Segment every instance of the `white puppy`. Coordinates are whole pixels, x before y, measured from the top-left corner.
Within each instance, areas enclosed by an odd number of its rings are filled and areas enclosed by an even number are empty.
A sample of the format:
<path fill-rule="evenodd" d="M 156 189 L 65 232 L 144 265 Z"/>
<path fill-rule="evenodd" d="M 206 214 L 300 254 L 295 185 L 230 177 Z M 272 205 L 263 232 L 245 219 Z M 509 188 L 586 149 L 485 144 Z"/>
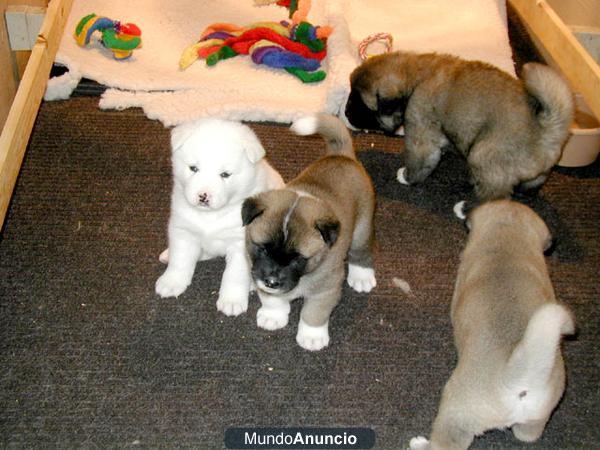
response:
<path fill-rule="evenodd" d="M 264 149 L 253 131 L 241 123 L 212 118 L 198 120 L 175 127 L 171 133 L 173 185 L 168 233 L 169 247 L 160 257 L 161 261 L 168 262 L 168 267 L 156 283 L 156 293 L 162 297 L 177 296 L 184 292 L 191 282 L 197 261 L 222 256 L 226 257 L 226 267 L 223 274 L 217 304 L 217 309 L 227 315 L 238 315 L 247 310 L 251 282 L 249 266 L 245 252 L 245 241 L 241 213 L 242 202 L 248 197 L 266 190 L 284 187 L 282 177 L 266 162 Z"/>

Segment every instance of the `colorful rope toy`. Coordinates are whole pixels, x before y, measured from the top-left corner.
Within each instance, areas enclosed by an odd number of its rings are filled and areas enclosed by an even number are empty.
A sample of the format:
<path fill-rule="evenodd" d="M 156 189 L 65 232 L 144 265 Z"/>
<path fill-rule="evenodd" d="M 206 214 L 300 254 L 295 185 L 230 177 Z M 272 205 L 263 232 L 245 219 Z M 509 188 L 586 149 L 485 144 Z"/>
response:
<path fill-rule="evenodd" d="M 116 21 L 92 13 L 84 17 L 79 21 L 74 34 L 74 38 L 80 46 L 84 46 L 88 45 L 94 32 L 101 31 L 101 42 L 103 46 L 111 50 L 115 59 L 122 60 L 129 58 L 134 50 L 141 46 L 141 30 L 135 24 Z"/>
<path fill-rule="evenodd" d="M 182 54 L 179 64 L 181 69 L 185 69 L 198 59 L 205 59 L 208 66 L 216 65 L 220 61 L 242 54 L 249 55 L 254 63 L 285 70 L 305 83 L 322 81 L 326 76 L 325 72 L 319 69 L 322 61 L 326 55 L 326 41 L 332 30 L 328 27 L 314 26 L 303 20 L 297 23 L 291 22 L 260 22 L 243 27 L 227 23 L 218 23 L 211 25 L 204 30 L 198 42 L 186 48 Z M 311 2 L 304 0 L 301 10 L 297 8 L 300 1 L 295 1 L 294 11 L 290 8 L 290 15 L 300 19 L 304 19 Z M 255 0 L 261 4 L 268 4 L 263 0 Z"/>
<path fill-rule="evenodd" d="M 374 55 L 370 55 L 366 53 L 368 47 L 372 44 L 376 42 L 382 42 L 385 46 L 385 53 L 391 52 L 393 47 L 393 38 L 391 34 L 387 33 L 376 33 L 378 34 L 371 35 L 361 41 L 358 48 L 359 56 L 363 61 Z"/>
<path fill-rule="evenodd" d="M 297 24 L 306 20 L 311 7 L 311 0 L 254 0 L 255 5 L 264 6 L 264 5 L 275 4 L 285 7 L 289 9 L 289 17 L 292 21 L 293 24 Z"/>

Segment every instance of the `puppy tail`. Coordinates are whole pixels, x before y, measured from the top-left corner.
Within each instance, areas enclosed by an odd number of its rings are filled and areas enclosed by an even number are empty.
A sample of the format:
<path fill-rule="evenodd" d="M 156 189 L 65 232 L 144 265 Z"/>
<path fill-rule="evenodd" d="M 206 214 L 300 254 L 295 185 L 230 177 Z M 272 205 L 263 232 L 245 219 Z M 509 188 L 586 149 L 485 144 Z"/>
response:
<path fill-rule="evenodd" d="M 573 334 L 575 330 L 573 317 L 566 307 L 556 303 L 548 303 L 538 308 L 529 320 L 523 337 L 513 351 L 507 363 L 504 381 L 508 387 L 520 391 L 525 390 L 532 386 L 543 384 L 548 381 L 554 366 L 562 335 Z"/>
<path fill-rule="evenodd" d="M 523 66 L 522 78 L 526 89 L 539 103 L 536 107 L 536 117 L 541 129 L 538 139 L 538 147 L 542 152 L 554 152 L 553 158 L 559 158 L 562 147 L 569 135 L 569 129 L 574 119 L 574 102 L 573 95 L 567 84 L 560 75 L 546 65 L 534 63 L 528 63 Z"/>
<path fill-rule="evenodd" d="M 325 139 L 327 146 L 326 150 L 327 154 L 334 154 L 343 155 L 356 160 L 351 134 L 342 121 L 333 115 L 319 113 L 314 115 L 303 117 L 295 121 L 291 126 L 291 130 L 295 133 L 303 136 L 315 134 L 319 134 Z"/>

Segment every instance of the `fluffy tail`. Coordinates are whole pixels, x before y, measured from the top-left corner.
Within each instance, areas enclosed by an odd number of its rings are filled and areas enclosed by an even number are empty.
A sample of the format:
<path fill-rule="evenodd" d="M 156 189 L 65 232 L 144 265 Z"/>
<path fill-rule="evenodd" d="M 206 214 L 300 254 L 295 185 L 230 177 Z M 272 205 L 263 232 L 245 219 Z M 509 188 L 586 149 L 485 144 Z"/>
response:
<path fill-rule="evenodd" d="M 569 134 L 569 130 L 574 118 L 574 101 L 573 96 L 568 86 L 561 76 L 547 66 L 535 63 L 524 64 L 522 79 L 526 89 L 541 105 L 541 110 L 537 112 L 537 119 L 541 129 L 539 137 L 538 148 L 543 151 L 556 153 L 555 158 L 559 158 L 561 149 Z"/>
<path fill-rule="evenodd" d="M 291 126 L 291 130 L 297 134 L 302 136 L 311 135 L 316 133 L 321 135 L 325 139 L 327 146 L 326 150 L 327 154 L 337 154 L 356 159 L 352 141 L 352 136 L 342 121 L 333 115 L 320 113 L 310 116 L 302 117 L 294 122 Z"/>
<path fill-rule="evenodd" d="M 505 379 L 506 384 L 520 389 L 546 382 L 554 366 L 557 352 L 563 334 L 573 334 L 575 330 L 574 321 L 569 311 L 563 306 L 556 303 L 549 303 L 538 308 L 528 322 L 523 338 L 513 351 L 506 366 Z"/>

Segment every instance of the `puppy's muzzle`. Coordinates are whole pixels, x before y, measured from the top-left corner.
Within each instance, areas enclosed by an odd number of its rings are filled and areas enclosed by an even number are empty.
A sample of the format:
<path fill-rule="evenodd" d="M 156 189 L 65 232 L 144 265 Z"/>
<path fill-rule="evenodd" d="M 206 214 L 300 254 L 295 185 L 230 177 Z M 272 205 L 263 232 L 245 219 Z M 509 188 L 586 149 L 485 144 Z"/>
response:
<path fill-rule="evenodd" d="M 271 294 L 279 294 L 283 292 L 282 288 L 283 284 L 280 279 L 274 276 L 268 276 L 257 280 L 256 283 L 257 287 L 262 291 Z"/>
<path fill-rule="evenodd" d="M 281 286 L 281 281 L 277 278 L 279 277 L 271 276 L 267 276 L 263 281 L 264 285 L 268 288 L 271 289 L 279 289 Z"/>

